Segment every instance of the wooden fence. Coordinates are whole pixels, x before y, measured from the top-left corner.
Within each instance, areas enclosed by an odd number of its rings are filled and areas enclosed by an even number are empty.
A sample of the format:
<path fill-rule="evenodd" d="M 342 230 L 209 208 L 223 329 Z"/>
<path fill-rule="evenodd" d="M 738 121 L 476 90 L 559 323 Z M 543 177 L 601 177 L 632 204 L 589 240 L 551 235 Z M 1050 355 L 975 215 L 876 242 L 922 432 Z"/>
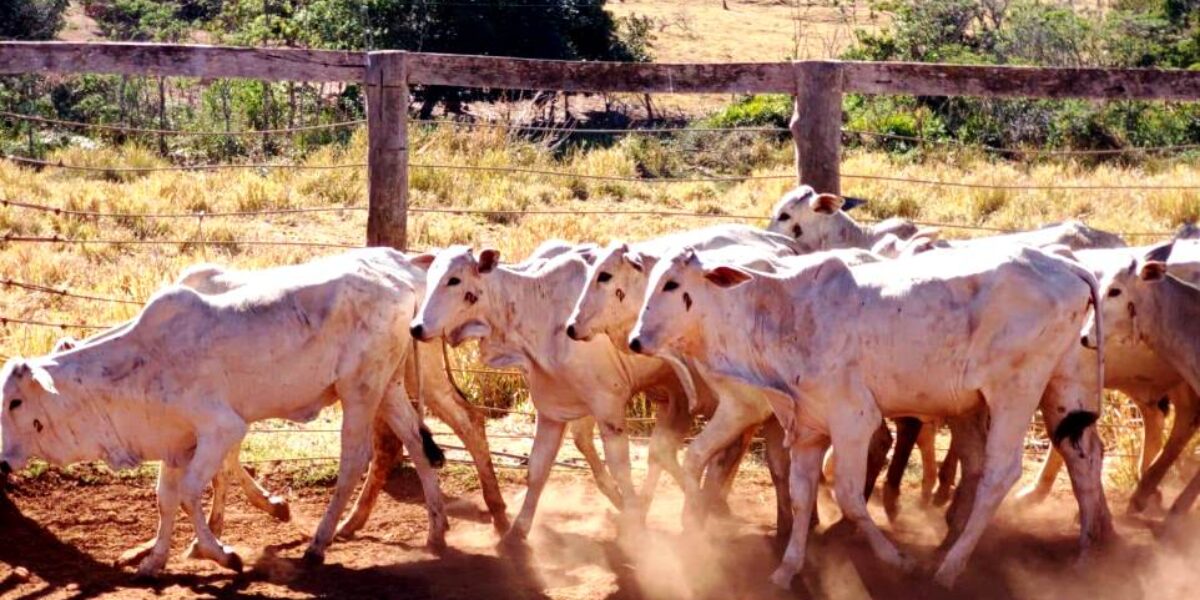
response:
<path fill-rule="evenodd" d="M 407 110 L 411 85 L 443 85 L 492 89 L 651 93 L 786 93 L 795 96 L 795 108 L 790 128 L 795 142 L 797 179 L 823 192 L 840 193 L 841 106 L 844 93 L 946 96 L 1085 98 L 1119 100 L 1200 100 L 1200 71 L 1083 69 L 828 61 L 704 64 L 648 64 L 558 61 L 386 51 L 376 52 L 346 52 L 283 48 L 260 49 L 188 45 L 112 43 L 0 42 L 0 75 L 35 73 L 92 73 L 298 81 L 358 81 L 367 84 L 369 209 L 367 244 L 407 248 L 408 185 Z"/>

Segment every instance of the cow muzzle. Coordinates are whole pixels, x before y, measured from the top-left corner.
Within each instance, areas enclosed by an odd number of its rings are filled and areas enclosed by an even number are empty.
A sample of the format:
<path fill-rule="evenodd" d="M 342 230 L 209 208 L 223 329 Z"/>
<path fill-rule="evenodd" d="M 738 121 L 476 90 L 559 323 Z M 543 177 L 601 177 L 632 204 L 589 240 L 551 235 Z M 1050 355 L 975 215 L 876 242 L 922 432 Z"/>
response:
<path fill-rule="evenodd" d="M 426 341 L 426 333 L 423 324 L 417 324 L 411 325 L 410 329 L 410 333 L 413 338 L 419 341 Z"/>

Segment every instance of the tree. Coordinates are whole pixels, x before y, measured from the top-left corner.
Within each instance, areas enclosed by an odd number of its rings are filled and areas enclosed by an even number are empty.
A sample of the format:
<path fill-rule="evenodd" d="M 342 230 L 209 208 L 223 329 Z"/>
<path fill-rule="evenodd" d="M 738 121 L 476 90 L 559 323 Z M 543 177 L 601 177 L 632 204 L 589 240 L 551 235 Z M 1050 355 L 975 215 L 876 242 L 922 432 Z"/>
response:
<path fill-rule="evenodd" d="M 625 28 L 605 10 L 603 0 L 227 0 L 213 24 L 214 32 L 224 32 L 233 43 L 249 45 L 299 45 L 331 49 L 354 50 L 400 49 L 414 51 L 572 60 L 647 61 L 649 37 L 634 26 Z M 425 100 L 422 112 L 427 114 L 435 102 L 445 102 L 450 111 L 456 111 L 463 100 L 482 97 L 482 92 L 432 86 L 416 93 Z"/>
<path fill-rule="evenodd" d="M 48 40 L 53 38 L 64 25 L 63 14 L 68 5 L 68 0 L 0 0 L 0 40 Z"/>

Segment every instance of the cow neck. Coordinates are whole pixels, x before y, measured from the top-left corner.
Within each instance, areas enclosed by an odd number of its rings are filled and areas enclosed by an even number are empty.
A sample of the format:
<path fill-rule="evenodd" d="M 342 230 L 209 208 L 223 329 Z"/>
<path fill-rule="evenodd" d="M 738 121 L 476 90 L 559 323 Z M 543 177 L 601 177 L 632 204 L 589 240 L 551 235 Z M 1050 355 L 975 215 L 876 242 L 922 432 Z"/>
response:
<path fill-rule="evenodd" d="M 790 280 L 771 274 L 756 274 L 755 279 L 732 289 L 718 292 L 722 297 L 715 314 L 699 315 L 701 323 L 745 323 L 745 311 L 750 311 L 749 329 L 699 326 L 701 345 L 699 356 L 706 356 L 713 362 L 708 366 L 719 375 L 732 378 L 747 384 L 791 394 L 793 378 L 777 367 L 793 362 L 788 357 L 793 351 L 784 345 L 787 334 L 782 331 L 796 309 Z M 783 306 L 767 306 L 782 301 Z"/>
<path fill-rule="evenodd" d="M 531 272 L 502 267 L 483 277 L 490 300 L 488 319 L 492 334 L 503 345 L 516 348 L 532 362 L 543 368 L 550 368 L 546 361 L 566 355 L 565 343 L 575 343 L 565 335 L 565 324 L 574 306 L 563 298 L 574 299 L 586 281 L 586 263 L 577 257 L 569 256 L 551 260 L 539 270 Z"/>
<path fill-rule="evenodd" d="M 106 337 L 71 351 L 55 355 L 42 365 L 54 381 L 59 395 L 46 397 L 55 403 L 54 422 L 47 424 L 48 439 L 38 441 L 42 447 L 55 446 L 47 450 L 53 455 L 70 457 L 65 462 L 102 459 L 115 468 L 128 468 L 140 462 L 129 452 L 132 447 L 112 420 L 112 414 L 128 403 L 128 398 L 140 395 L 128 388 L 132 382 L 129 376 L 146 362 L 127 350 L 127 331 L 106 332 Z"/>
<path fill-rule="evenodd" d="M 1139 339 L 1152 348 L 1158 356 L 1163 357 L 1183 376 L 1194 389 L 1200 390 L 1200 355 L 1197 351 L 1196 323 L 1200 323 L 1200 290 L 1167 273 L 1165 280 L 1155 283 L 1138 282 L 1144 286 L 1157 286 L 1151 293 L 1142 294 L 1147 302 L 1138 307 L 1134 322 Z"/>
<path fill-rule="evenodd" d="M 870 226 L 860 224 L 844 211 L 840 210 L 834 214 L 834 218 L 838 220 L 838 230 L 843 238 L 834 244 L 834 248 L 860 248 L 869 249 L 873 244 L 874 232 Z"/>

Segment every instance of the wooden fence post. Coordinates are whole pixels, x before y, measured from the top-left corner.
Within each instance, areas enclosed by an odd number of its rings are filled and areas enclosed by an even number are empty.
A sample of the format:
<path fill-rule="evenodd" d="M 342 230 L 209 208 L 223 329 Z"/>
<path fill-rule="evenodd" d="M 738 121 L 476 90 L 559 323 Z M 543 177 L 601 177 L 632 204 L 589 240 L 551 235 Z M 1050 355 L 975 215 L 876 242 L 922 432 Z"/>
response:
<path fill-rule="evenodd" d="M 367 89 L 368 143 L 368 192 L 369 202 L 367 232 L 367 244 L 371 246 L 388 246 L 402 250 L 407 250 L 408 151 L 407 146 L 407 114 L 409 95 L 407 80 L 406 53 L 402 51 L 368 52 L 366 77 Z"/>
<path fill-rule="evenodd" d="M 836 61 L 801 61 L 794 63 L 796 71 L 796 86 L 793 115 L 789 127 L 793 136 L 796 150 L 796 164 L 798 183 L 812 186 L 819 193 L 840 194 L 840 161 L 842 114 L 842 65 Z"/>

